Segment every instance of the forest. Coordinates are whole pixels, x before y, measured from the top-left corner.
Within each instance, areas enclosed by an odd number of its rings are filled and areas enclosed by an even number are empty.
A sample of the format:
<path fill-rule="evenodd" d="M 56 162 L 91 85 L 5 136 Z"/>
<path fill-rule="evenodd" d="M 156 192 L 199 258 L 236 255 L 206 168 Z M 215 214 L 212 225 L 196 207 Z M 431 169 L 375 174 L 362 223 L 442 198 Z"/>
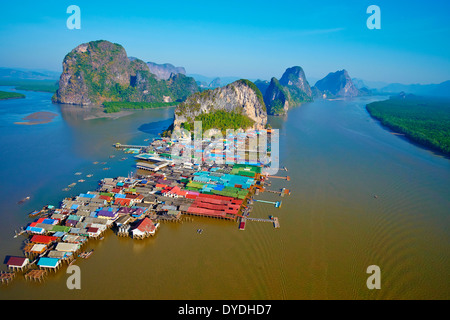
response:
<path fill-rule="evenodd" d="M 380 121 L 382 125 L 388 127 L 396 132 L 403 134 L 408 138 L 417 143 L 448 155 L 450 154 L 450 99 L 417 96 L 400 94 L 399 96 L 394 96 L 387 100 L 374 102 L 367 105 L 366 108 L 370 115 Z"/>

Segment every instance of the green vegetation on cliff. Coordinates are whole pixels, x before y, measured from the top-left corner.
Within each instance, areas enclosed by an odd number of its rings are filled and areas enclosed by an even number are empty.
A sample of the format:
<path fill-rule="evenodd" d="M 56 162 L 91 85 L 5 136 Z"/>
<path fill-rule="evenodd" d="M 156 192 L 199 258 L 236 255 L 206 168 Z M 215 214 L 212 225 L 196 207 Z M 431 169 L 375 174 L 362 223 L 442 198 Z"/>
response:
<path fill-rule="evenodd" d="M 392 97 L 388 100 L 370 103 L 366 107 L 371 116 L 379 120 L 382 124 L 420 144 L 450 155 L 450 100 L 446 99 L 431 98 L 429 97 L 407 96 L 405 97 Z"/>
<path fill-rule="evenodd" d="M 10 92 L 0 91 L 0 100 L 14 99 L 25 98 L 25 95 L 24 95 L 20 93 L 14 92 Z"/>
<path fill-rule="evenodd" d="M 195 121 L 202 121 L 202 130 L 203 132 L 209 129 L 216 129 L 221 130 L 224 135 L 227 129 L 245 129 L 250 128 L 254 125 L 254 121 L 246 115 L 236 112 L 229 112 L 222 110 L 217 110 L 211 113 L 203 113 L 195 117 Z M 194 131 L 194 121 L 190 122 L 184 122 L 181 126 L 185 129 L 189 131 Z"/>
<path fill-rule="evenodd" d="M 181 101 L 191 94 L 198 91 L 198 87 L 194 79 L 183 75 L 173 75 L 167 80 L 158 80 L 156 76 L 150 72 L 148 65 L 140 59 L 134 58 L 130 59 L 125 50 L 121 45 L 107 41 L 99 40 L 79 45 L 65 56 L 63 63 L 63 72 L 60 78 L 58 90 L 53 100 L 62 103 L 85 105 L 92 104 L 101 104 L 106 101 L 147 102 L 161 102 L 169 100 L 174 101 Z"/>
<path fill-rule="evenodd" d="M 266 92 L 267 94 L 272 100 L 267 99 L 266 103 L 268 110 L 268 114 L 273 115 L 282 115 L 286 113 L 284 107 L 287 99 L 289 101 L 289 94 L 286 89 L 282 86 L 276 78 L 272 78 L 271 83 L 269 87 Z"/>

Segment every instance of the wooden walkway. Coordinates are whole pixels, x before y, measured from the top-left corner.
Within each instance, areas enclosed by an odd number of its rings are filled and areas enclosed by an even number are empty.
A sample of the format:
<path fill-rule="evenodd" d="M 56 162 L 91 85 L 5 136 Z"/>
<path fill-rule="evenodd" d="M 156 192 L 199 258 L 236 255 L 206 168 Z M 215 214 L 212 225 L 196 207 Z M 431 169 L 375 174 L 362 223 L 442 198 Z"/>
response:
<path fill-rule="evenodd" d="M 280 228 L 280 224 L 279 223 L 278 217 L 269 218 L 269 219 L 262 218 L 258 218 L 246 217 L 246 220 L 249 221 L 264 222 L 268 222 L 273 223 L 274 228 Z"/>
<path fill-rule="evenodd" d="M 124 148 L 141 149 L 145 149 L 149 147 L 147 146 L 131 145 L 126 145 L 118 143 L 114 144 L 114 147 L 119 148 Z"/>

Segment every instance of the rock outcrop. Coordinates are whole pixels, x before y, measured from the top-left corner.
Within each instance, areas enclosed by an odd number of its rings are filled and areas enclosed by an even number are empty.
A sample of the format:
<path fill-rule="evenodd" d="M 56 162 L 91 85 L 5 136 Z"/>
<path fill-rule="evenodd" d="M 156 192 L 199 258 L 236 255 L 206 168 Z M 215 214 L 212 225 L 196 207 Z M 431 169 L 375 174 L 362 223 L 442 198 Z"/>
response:
<path fill-rule="evenodd" d="M 102 40 L 80 44 L 64 57 L 63 70 L 59 82 L 59 88 L 52 100 L 58 103 L 81 105 L 98 104 L 108 101 L 153 102 L 173 101 L 185 99 L 189 94 L 199 91 L 194 79 L 182 75 L 173 77 L 168 80 L 157 80 L 156 76 L 151 73 L 146 63 L 136 58 L 128 58 L 126 51 L 121 45 Z"/>
<path fill-rule="evenodd" d="M 188 97 L 185 101 L 178 105 L 175 111 L 174 125 L 174 129 L 179 129 L 184 122 L 190 123 L 194 121 L 196 117 L 203 113 L 211 113 L 218 110 L 237 113 L 248 116 L 254 123 L 254 129 L 260 129 L 264 128 L 267 122 L 267 114 L 266 109 L 261 92 L 251 81 L 242 79 L 222 87 L 194 94 Z"/>
<path fill-rule="evenodd" d="M 282 115 L 286 114 L 289 108 L 289 100 L 290 100 L 288 91 L 286 90 L 274 76 L 265 92 L 264 99 L 267 109 L 267 113 L 270 115 Z"/>
<path fill-rule="evenodd" d="M 315 86 L 316 90 L 316 94 L 324 98 L 345 97 L 355 97 L 363 94 L 357 88 L 353 83 L 351 78 L 348 73 L 344 68 L 343 70 L 337 71 L 333 73 L 329 73 L 326 77 L 316 82 Z"/>
<path fill-rule="evenodd" d="M 289 107 L 302 104 L 302 103 L 312 101 L 312 91 L 302 68 L 297 66 L 286 69 L 279 82 L 276 78 L 272 78 L 270 84 L 266 90 L 264 95 L 264 99 L 269 115 L 282 115 L 287 113 Z"/>

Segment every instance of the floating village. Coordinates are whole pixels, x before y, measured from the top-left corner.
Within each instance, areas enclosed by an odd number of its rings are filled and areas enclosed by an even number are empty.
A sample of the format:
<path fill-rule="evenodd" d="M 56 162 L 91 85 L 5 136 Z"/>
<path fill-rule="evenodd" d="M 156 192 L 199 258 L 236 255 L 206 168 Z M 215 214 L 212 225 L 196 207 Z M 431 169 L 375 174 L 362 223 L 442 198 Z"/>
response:
<path fill-rule="evenodd" d="M 87 259 L 95 252 L 87 247 L 90 239 L 103 239 L 106 230 L 111 229 L 117 236 L 128 237 L 137 240 L 153 236 L 158 233 L 162 222 L 178 222 L 185 221 L 197 216 L 235 221 L 239 230 L 244 230 L 249 222 L 268 222 L 275 228 L 280 228 L 278 217 L 270 216 L 265 218 L 251 217 L 252 203 L 261 202 L 279 209 L 282 202 L 259 199 L 262 193 L 269 192 L 283 197 L 291 193 L 288 189 L 271 190 L 271 179 L 281 179 L 290 180 L 289 176 L 276 176 L 265 173 L 264 165 L 250 155 L 258 150 L 238 137 L 231 137 L 237 143 L 229 145 L 230 137 L 217 143 L 207 139 L 202 140 L 200 147 L 204 150 L 208 149 L 208 159 L 205 159 L 206 152 L 196 153 L 189 137 L 184 139 L 156 138 L 145 146 L 123 145 L 119 143 L 112 146 L 134 156 L 136 161 L 136 172 L 133 176 L 110 178 L 103 178 L 99 183 L 98 189 L 63 199 L 58 206 L 48 205 L 29 214 L 31 222 L 16 233 L 15 237 L 25 237 L 22 248 L 23 256 L 7 256 L 4 261 L 9 271 L 1 272 L 0 279 L 3 284 L 9 284 L 19 273 L 28 281 L 43 281 L 50 272 L 55 272 L 64 265 L 71 265 L 78 259 Z M 192 148 L 188 160 L 179 161 L 188 148 Z M 238 152 L 239 141 L 244 141 L 242 149 Z M 270 137 L 270 130 L 264 130 L 265 137 Z M 253 135 L 259 135 L 261 131 L 253 131 Z M 181 145 L 184 149 L 173 151 Z M 278 170 L 288 172 L 287 167 Z M 199 229 L 196 232 L 201 234 L 203 230 Z"/>

